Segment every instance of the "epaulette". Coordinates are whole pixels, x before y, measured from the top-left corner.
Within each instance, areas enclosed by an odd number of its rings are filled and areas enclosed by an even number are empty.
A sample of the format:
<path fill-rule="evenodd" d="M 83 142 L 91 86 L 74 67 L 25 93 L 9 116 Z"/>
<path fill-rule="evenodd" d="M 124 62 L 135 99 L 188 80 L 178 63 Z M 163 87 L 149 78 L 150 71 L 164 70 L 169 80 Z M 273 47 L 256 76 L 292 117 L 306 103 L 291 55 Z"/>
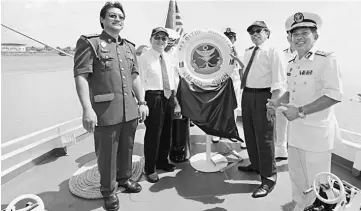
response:
<path fill-rule="evenodd" d="M 87 38 L 88 39 L 96 37 L 99 37 L 99 34 L 92 34 L 88 35 L 82 35 L 81 37 Z"/>
<path fill-rule="evenodd" d="M 253 49 L 255 46 L 253 46 L 251 47 L 246 49 L 246 51 L 249 50 Z"/>
<path fill-rule="evenodd" d="M 91 38 L 99 37 L 99 35 L 97 34 L 93 34 L 91 35 L 82 35 L 81 38 L 84 39 L 85 39 L 85 41 L 89 43 L 94 53 L 96 58 L 99 59 L 99 56 L 93 43 L 92 42 L 96 40 L 90 41 Z"/>
<path fill-rule="evenodd" d="M 288 63 L 294 62 L 297 56 L 297 54 L 295 57 L 291 59 Z"/>
<path fill-rule="evenodd" d="M 135 44 L 134 43 L 129 41 L 129 40 L 123 38 L 123 40 L 124 40 L 129 43 L 135 47 Z"/>
<path fill-rule="evenodd" d="M 332 52 L 330 53 L 318 50 L 315 52 L 315 55 L 318 55 L 326 57 L 331 54 L 332 54 Z"/>

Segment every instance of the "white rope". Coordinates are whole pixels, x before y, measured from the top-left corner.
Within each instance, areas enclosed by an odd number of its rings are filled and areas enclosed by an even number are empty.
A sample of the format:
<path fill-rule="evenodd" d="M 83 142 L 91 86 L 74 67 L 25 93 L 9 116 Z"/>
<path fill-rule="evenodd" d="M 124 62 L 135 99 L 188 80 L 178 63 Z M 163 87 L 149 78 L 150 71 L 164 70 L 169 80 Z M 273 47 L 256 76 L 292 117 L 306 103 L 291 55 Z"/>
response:
<path fill-rule="evenodd" d="M 7 26 L 3 24 L 1 24 L 3 27 L 15 32 L 32 40 L 41 44 L 45 46 L 47 46 L 59 52 L 71 57 L 74 57 L 74 55 L 68 53 L 56 48 L 52 47 L 51 46 L 37 40 L 18 31 Z"/>

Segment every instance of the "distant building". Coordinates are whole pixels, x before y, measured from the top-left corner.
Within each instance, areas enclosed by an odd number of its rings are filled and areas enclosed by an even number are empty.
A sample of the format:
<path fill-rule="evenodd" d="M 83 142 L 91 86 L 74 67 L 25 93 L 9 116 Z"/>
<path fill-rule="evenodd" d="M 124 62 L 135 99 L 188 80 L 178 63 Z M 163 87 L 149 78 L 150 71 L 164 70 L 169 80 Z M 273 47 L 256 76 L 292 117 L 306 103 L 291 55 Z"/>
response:
<path fill-rule="evenodd" d="M 26 52 L 26 47 L 25 47 L 26 45 L 25 44 L 13 43 L 2 43 L 1 46 L 1 52 Z"/>

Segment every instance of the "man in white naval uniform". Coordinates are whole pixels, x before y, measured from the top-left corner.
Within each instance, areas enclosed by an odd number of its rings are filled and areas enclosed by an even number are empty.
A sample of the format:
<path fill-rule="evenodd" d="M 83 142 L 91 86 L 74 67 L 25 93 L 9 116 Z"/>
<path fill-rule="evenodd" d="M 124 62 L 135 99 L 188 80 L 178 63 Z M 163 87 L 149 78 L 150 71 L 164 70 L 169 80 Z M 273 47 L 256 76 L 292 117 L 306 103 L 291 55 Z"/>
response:
<path fill-rule="evenodd" d="M 287 134 L 288 122 L 286 118 L 282 113 L 282 109 L 277 109 L 276 112 L 276 124 L 275 122 L 276 127 L 275 146 L 275 159 L 280 160 L 284 160 L 288 158 L 287 143 Z M 297 51 L 295 49 L 291 39 L 291 34 L 290 34 L 288 26 L 286 26 L 287 36 L 287 40 L 289 43 L 290 47 L 282 51 L 285 53 L 286 60 L 287 62 L 293 59 L 297 55 Z"/>
<path fill-rule="evenodd" d="M 234 112 L 235 119 L 236 125 L 237 123 L 237 117 L 240 112 L 241 115 L 241 96 L 242 92 L 241 88 L 241 84 L 242 70 L 245 64 L 241 63 L 235 62 L 234 69 L 230 77 L 231 77 L 233 84 L 237 102 L 237 107 Z M 236 33 L 232 28 L 228 27 L 224 30 L 224 35 L 226 35 L 229 39 L 233 45 L 233 52 L 236 56 L 237 55 L 237 51 L 235 47 L 235 43 L 237 39 L 236 34 Z M 221 137 L 215 136 L 212 137 L 212 142 L 214 143 L 218 143 Z M 244 142 L 240 142 L 240 147 L 245 150 L 246 146 Z"/>
<path fill-rule="evenodd" d="M 288 154 L 289 152 L 288 165 L 292 188 L 292 195 L 293 199 L 296 203 L 294 211 L 302 211 L 306 207 L 314 202 L 315 198 L 313 192 L 307 195 L 302 194 L 306 189 L 310 188 L 316 175 L 321 172 L 330 172 L 331 164 L 331 153 L 338 130 L 338 126 L 333 106 L 341 101 L 343 94 L 340 69 L 337 59 L 334 54 L 325 52 L 318 50 L 315 44 L 319 37 L 317 31 L 320 27 L 322 23 L 321 19 L 317 14 L 311 13 L 297 13 L 288 18 L 286 22 L 289 26 L 293 44 L 294 44 L 298 54 L 295 58 L 289 62 L 287 69 L 288 90 L 278 102 L 269 101 L 268 108 L 272 105 L 278 106 L 280 102 L 284 110 L 283 113 L 289 121 Z"/>

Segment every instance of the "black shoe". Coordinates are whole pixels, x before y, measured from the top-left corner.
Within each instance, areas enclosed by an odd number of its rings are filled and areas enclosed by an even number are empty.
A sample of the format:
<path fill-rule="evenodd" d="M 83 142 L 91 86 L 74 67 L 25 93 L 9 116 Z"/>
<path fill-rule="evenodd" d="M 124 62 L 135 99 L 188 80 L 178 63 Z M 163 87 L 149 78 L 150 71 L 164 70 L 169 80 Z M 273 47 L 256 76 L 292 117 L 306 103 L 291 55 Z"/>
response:
<path fill-rule="evenodd" d="M 238 140 L 234 138 L 229 138 L 229 140 L 236 143 L 237 141 L 238 143 Z"/>
<path fill-rule="evenodd" d="M 104 206 L 105 210 L 110 211 L 117 211 L 119 208 L 119 200 L 117 196 L 118 195 L 113 194 L 108 197 L 104 197 Z"/>
<path fill-rule="evenodd" d="M 259 174 L 260 173 L 259 170 L 254 169 L 251 165 L 247 165 L 249 166 L 238 166 L 238 170 L 246 172 L 254 172 Z"/>
<path fill-rule="evenodd" d="M 145 173 L 146 178 L 148 182 L 153 183 L 157 183 L 155 182 L 159 181 L 159 178 L 157 173 L 156 172 L 149 174 Z"/>
<path fill-rule="evenodd" d="M 165 171 L 168 172 L 173 172 L 175 169 L 175 165 L 168 163 L 164 163 L 166 164 L 162 164 L 156 165 L 156 169 L 160 169 Z"/>
<path fill-rule="evenodd" d="M 266 184 L 267 183 L 263 183 L 256 189 L 257 190 L 253 192 L 252 197 L 254 198 L 258 198 L 267 196 L 274 188 L 275 184 L 275 182 L 269 182 Z"/>
<path fill-rule="evenodd" d="M 141 185 L 139 185 L 139 183 L 134 181 L 130 179 L 128 180 L 123 184 L 118 184 L 118 187 L 121 187 L 125 189 L 127 191 L 125 192 L 132 193 L 139 193 L 142 189 Z"/>

